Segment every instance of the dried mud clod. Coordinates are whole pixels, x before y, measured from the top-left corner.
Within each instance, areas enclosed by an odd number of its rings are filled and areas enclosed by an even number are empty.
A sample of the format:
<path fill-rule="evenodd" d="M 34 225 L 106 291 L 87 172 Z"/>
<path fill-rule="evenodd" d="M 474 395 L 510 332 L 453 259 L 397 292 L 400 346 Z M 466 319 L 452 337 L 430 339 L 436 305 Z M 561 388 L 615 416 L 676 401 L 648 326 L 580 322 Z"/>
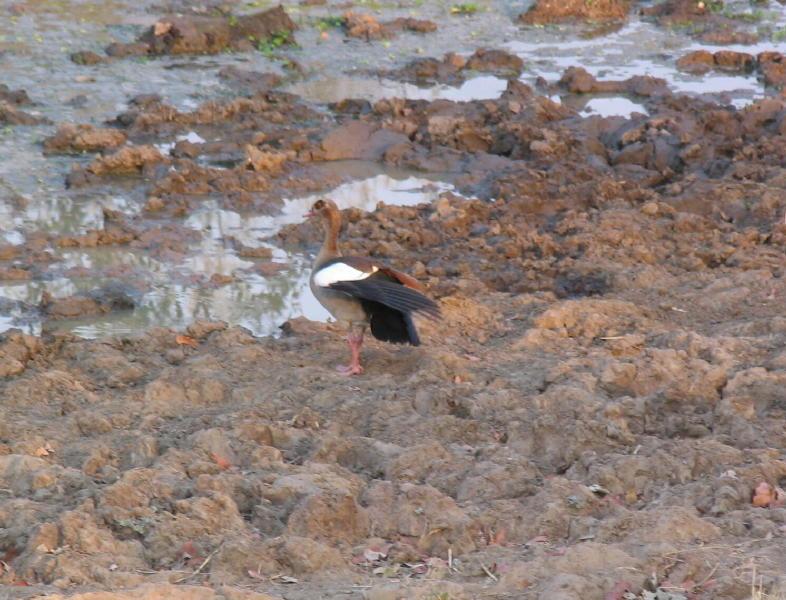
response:
<path fill-rule="evenodd" d="M 632 3 L 628 0 L 594 0 L 589 2 L 585 0 L 537 0 L 526 12 L 521 14 L 519 18 L 522 23 L 530 25 L 537 25 L 570 21 L 614 21 L 627 19 Z"/>
<path fill-rule="evenodd" d="M 684 55 L 677 62 L 677 67 L 682 70 L 696 74 L 704 74 L 714 69 L 716 70 L 746 73 L 757 70 L 766 85 L 775 88 L 784 88 L 786 84 L 786 57 L 781 53 L 772 51 L 762 52 L 755 56 L 748 53 L 725 50 L 721 50 L 714 53 L 704 50 L 699 50 Z"/>
<path fill-rule="evenodd" d="M 376 72 L 378 74 L 388 78 L 419 83 L 440 83 L 459 84 L 474 72 L 492 73 L 501 77 L 512 78 L 520 75 L 524 67 L 524 61 L 519 57 L 502 50 L 480 48 L 467 58 L 454 53 L 447 53 L 442 59 L 432 58 L 423 58 L 414 60 L 400 69 Z"/>
<path fill-rule="evenodd" d="M 112 43 L 104 50 L 109 58 L 122 58 L 130 56 L 162 55 L 214 54 L 226 51 L 248 51 L 275 48 L 294 42 L 294 32 L 297 27 L 281 5 L 265 11 L 246 15 L 196 16 L 181 16 L 163 17 L 132 43 Z M 93 65 L 105 62 L 105 58 L 88 51 L 81 51 L 72 55 L 72 61 L 78 64 Z"/>
<path fill-rule="evenodd" d="M 398 18 L 388 22 L 381 22 L 371 15 L 349 11 L 343 16 L 342 25 L 348 37 L 365 39 L 367 41 L 389 39 L 404 31 L 420 33 L 430 33 L 436 31 L 438 25 L 432 21 L 408 17 Z"/>

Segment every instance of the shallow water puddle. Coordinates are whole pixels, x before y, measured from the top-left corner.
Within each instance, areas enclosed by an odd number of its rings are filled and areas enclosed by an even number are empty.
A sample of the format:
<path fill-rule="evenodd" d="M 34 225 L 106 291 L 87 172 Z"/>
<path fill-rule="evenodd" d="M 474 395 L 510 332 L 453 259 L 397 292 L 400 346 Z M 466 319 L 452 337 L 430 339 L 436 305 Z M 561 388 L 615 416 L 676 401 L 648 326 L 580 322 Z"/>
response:
<path fill-rule="evenodd" d="M 452 86 L 441 84 L 428 87 L 422 87 L 409 83 L 384 79 L 362 78 L 346 76 L 339 76 L 311 80 L 297 83 L 286 89 L 291 93 L 298 94 L 304 98 L 319 103 L 334 103 L 348 98 L 363 99 L 373 102 L 387 98 L 400 98 L 412 100 L 432 100 L 443 99 L 458 101 L 484 100 L 498 98 L 507 87 L 507 80 L 493 76 L 481 76 L 470 79 L 459 86 Z"/>
<path fill-rule="evenodd" d="M 707 94 L 718 100 L 742 107 L 764 96 L 764 85 L 754 74 L 729 74 L 718 72 L 696 75 L 678 71 L 675 60 L 688 52 L 699 49 L 714 51 L 721 48 L 693 42 L 685 33 L 654 25 L 633 16 L 627 24 L 616 31 L 604 36 L 576 39 L 576 31 L 570 28 L 530 28 L 523 30 L 526 40 L 519 39 L 505 43 L 502 47 L 522 57 L 526 64 L 521 80 L 532 85 L 540 78 L 557 82 L 568 67 L 581 66 L 600 80 L 622 80 L 637 75 L 648 75 L 666 80 L 673 92 L 695 95 Z M 426 87 L 385 79 L 339 75 L 301 81 L 288 87 L 287 91 L 319 103 L 337 102 L 349 98 L 373 101 L 394 97 L 408 99 L 468 101 L 498 98 L 507 88 L 507 80 L 492 75 L 480 76 L 468 80 L 460 86 L 436 85 Z M 593 113 L 605 116 L 628 116 L 633 112 L 646 112 L 639 107 L 600 98 L 593 105 Z M 734 45 L 722 48 L 755 54 L 764 50 L 786 51 L 786 42 L 763 42 L 752 46 Z"/>
<path fill-rule="evenodd" d="M 580 113 L 583 116 L 599 116 L 603 117 L 620 116 L 628 118 L 634 113 L 649 114 L 644 106 L 625 97 L 619 96 L 613 96 L 611 97 L 595 97 L 587 101 L 583 109 Z"/>
<path fill-rule="evenodd" d="M 384 173 L 365 179 L 346 183 L 328 192 L 285 200 L 279 215 L 242 215 L 237 212 L 220 208 L 215 201 L 205 202 L 202 207 L 186 219 L 185 223 L 194 229 L 205 232 L 205 240 L 221 240 L 230 235 L 248 246 L 258 246 L 262 240 L 275 234 L 282 226 L 302 221 L 304 215 L 318 198 L 327 197 L 335 201 L 340 208 L 358 208 L 371 213 L 380 201 L 389 205 L 412 206 L 433 201 L 441 192 L 453 189 L 451 184 L 410 176 L 402 179 Z"/>
<path fill-rule="evenodd" d="M 649 116 L 649 112 L 643 104 L 633 101 L 629 97 L 620 95 L 611 95 L 579 94 L 562 96 L 555 94 L 548 98 L 558 104 L 563 104 L 578 112 L 580 116 L 585 117 L 595 116 L 606 117 L 618 116 L 628 118 L 637 113 Z"/>
<path fill-rule="evenodd" d="M 45 290 L 57 298 L 89 292 L 111 281 L 144 282 L 136 309 L 45 323 L 46 330 L 71 332 L 84 337 L 132 334 L 154 326 L 182 328 L 197 319 L 221 320 L 246 327 L 258 336 L 276 333 L 279 325 L 290 318 L 303 315 L 312 320 L 325 320 L 329 316 L 313 297 L 308 286 L 310 259 L 302 255 L 288 253 L 268 240 L 284 225 L 300 222 L 311 204 L 320 197 L 331 197 L 342 208 L 353 207 L 372 212 L 379 202 L 394 205 L 414 205 L 432 201 L 442 192 L 453 188 L 450 184 L 416 177 L 401 171 L 391 171 L 348 182 L 328 192 L 285 200 L 279 212 L 272 215 L 245 214 L 221 208 L 216 201 L 206 201 L 183 222 L 186 226 L 201 233 L 200 239 L 191 245 L 186 256 L 177 261 L 155 258 L 144 252 L 118 247 L 71 250 L 59 253 L 61 260 L 50 268 L 51 276 L 46 281 L 6 282 L 0 286 L 0 297 L 27 303 L 27 311 L 0 319 L 0 331 L 16 326 L 34 333 L 40 332 L 42 323 L 34 308 Z M 233 239 L 248 247 L 270 249 L 270 259 L 250 259 L 238 255 Z M 379 167 L 350 163 L 330 168 L 356 174 L 380 171 Z M 231 277 L 228 282 L 212 276 Z"/>
<path fill-rule="evenodd" d="M 679 31 L 654 25 L 632 16 L 630 21 L 616 32 L 590 39 L 575 39 L 575 32 L 569 29 L 526 29 L 527 39 L 508 42 L 504 47 L 524 59 L 527 69 L 521 79 L 530 85 L 540 77 L 550 81 L 557 81 L 569 66 L 581 66 L 600 80 L 623 80 L 636 75 L 648 75 L 665 79 L 674 93 L 722 95 L 731 103 L 741 107 L 764 96 L 764 86 L 754 75 L 735 75 L 713 72 L 702 75 L 693 75 L 676 70 L 676 60 L 690 51 L 701 49 L 713 51 L 723 48 L 756 54 L 764 49 L 786 52 L 786 43 L 763 43 L 752 46 L 714 46 L 698 44 Z"/>

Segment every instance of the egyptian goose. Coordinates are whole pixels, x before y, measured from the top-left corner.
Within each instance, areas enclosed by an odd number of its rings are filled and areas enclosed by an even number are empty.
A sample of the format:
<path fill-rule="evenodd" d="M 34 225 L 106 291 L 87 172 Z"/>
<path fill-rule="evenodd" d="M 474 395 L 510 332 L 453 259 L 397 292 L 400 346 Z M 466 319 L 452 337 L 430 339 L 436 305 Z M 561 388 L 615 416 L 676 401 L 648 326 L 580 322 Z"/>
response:
<path fill-rule="evenodd" d="M 310 280 L 310 287 L 315 297 L 337 320 L 348 323 L 349 331 L 347 339 L 351 353 L 350 365 L 337 367 L 338 371 L 349 376 L 364 372 L 360 362 L 360 350 L 366 328 L 370 328 L 372 335 L 380 340 L 398 344 L 420 345 L 420 341 L 412 316 L 417 313 L 436 321 L 441 316 L 437 304 L 422 293 L 423 288 L 419 282 L 410 276 L 367 258 L 342 256 L 338 241 L 341 224 L 341 214 L 336 204 L 331 200 L 317 200 L 305 217 L 320 217 L 324 230 L 324 242 L 315 260 Z"/>

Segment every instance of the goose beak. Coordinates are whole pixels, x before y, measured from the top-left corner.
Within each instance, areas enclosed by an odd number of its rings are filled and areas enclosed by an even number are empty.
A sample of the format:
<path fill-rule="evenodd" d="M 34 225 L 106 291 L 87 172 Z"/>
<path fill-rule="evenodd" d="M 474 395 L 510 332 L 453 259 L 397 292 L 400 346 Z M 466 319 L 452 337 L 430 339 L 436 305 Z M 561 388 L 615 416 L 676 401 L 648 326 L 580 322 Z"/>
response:
<path fill-rule="evenodd" d="M 304 219 L 305 218 L 310 218 L 316 216 L 316 214 L 314 211 L 310 210 L 303 214 Z"/>

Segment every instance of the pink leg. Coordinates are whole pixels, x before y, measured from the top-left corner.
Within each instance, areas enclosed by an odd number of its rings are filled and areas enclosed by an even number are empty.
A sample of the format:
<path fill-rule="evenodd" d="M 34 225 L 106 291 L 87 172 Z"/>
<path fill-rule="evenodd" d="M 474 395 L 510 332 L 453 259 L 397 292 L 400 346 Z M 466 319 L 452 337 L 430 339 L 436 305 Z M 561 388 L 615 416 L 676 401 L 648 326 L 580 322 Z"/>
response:
<path fill-rule="evenodd" d="M 351 361 L 349 365 L 341 365 L 336 368 L 339 372 L 347 376 L 349 376 L 363 373 L 363 368 L 360 363 L 360 351 L 363 340 L 363 333 L 350 332 L 347 338 L 351 353 Z"/>

